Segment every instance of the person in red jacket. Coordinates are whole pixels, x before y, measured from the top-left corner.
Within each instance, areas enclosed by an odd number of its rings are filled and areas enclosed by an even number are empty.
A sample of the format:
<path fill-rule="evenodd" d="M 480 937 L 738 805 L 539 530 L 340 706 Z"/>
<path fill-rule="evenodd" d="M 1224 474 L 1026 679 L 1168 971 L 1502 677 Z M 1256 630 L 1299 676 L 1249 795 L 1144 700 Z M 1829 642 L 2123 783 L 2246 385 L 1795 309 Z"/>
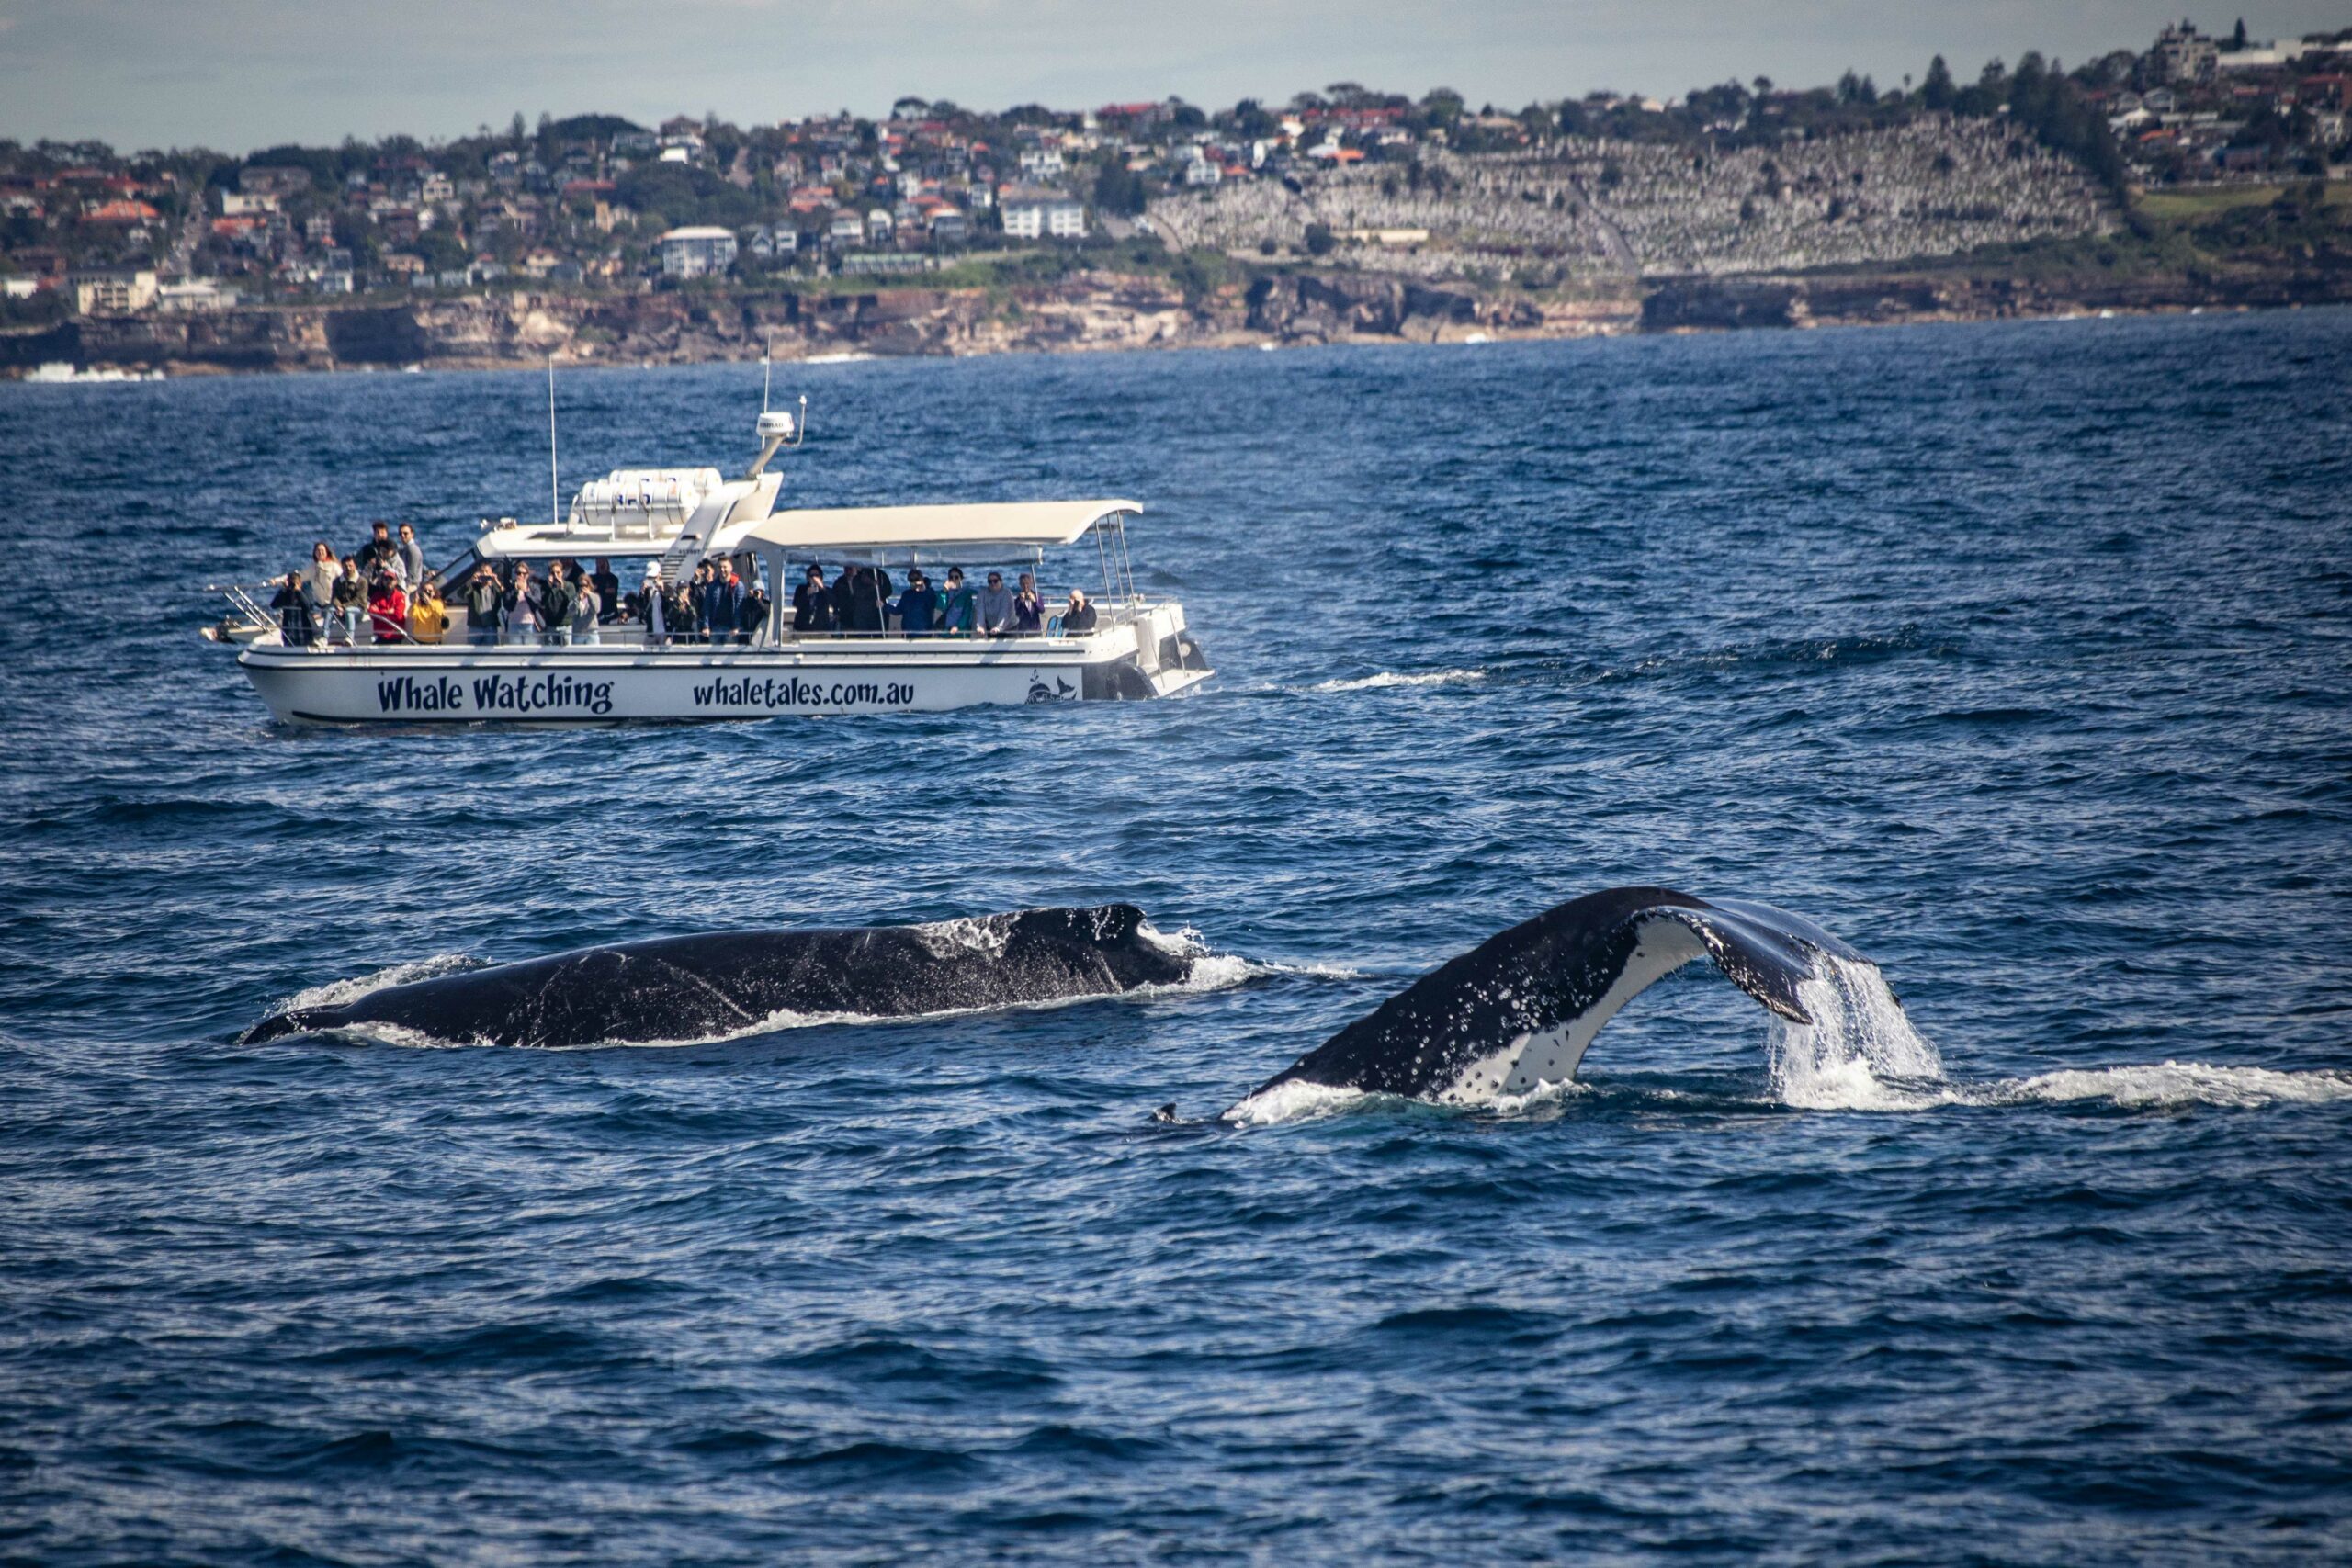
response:
<path fill-rule="evenodd" d="M 388 570 L 378 574 L 368 603 L 368 608 L 376 642 L 380 644 L 403 642 L 408 611 L 407 599 L 395 576 Z"/>

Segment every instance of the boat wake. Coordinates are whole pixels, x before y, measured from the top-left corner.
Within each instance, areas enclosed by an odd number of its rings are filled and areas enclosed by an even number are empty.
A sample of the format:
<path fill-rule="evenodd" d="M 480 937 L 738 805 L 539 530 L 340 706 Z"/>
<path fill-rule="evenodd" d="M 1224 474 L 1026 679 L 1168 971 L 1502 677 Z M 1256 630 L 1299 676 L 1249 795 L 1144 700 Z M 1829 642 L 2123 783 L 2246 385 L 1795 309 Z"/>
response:
<path fill-rule="evenodd" d="M 1425 687 L 1483 681 L 1487 672 L 1480 669 L 1450 669 L 1442 671 L 1420 672 L 1380 671 L 1365 677 L 1329 680 L 1311 685 L 1307 691 L 1317 694 L 1332 694 L 1405 687 Z"/>

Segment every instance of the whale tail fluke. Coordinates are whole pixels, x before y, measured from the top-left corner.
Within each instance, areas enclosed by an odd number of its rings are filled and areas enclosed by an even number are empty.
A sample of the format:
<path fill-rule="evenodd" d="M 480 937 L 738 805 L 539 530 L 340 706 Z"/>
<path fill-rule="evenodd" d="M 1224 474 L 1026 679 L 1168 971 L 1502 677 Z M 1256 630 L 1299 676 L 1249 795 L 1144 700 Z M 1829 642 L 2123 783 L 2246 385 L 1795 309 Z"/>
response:
<path fill-rule="evenodd" d="M 1570 1082 L 1595 1034 L 1624 1005 L 1666 975 L 1702 956 L 1787 1027 L 1812 1029 L 1826 978 L 1850 968 L 1875 969 L 1853 949 L 1800 915 L 1743 898 L 1709 900 L 1659 886 L 1612 888 L 1569 901 L 1503 932 L 1433 971 L 1271 1079 L 1228 1115 L 1238 1114 L 1270 1090 L 1294 1084 L 1468 1104 L 1531 1091 L 1541 1084 Z"/>

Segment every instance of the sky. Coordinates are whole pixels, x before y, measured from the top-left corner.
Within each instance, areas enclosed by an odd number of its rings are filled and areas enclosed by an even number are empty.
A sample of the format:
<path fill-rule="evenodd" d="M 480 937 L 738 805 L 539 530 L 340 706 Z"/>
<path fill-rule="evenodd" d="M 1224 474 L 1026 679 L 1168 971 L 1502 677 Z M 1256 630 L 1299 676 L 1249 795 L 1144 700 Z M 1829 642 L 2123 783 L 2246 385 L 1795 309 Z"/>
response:
<path fill-rule="evenodd" d="M 876 117 L 906 94 L 989 108 L 1033 101 L 1065 109 L 1176 96 L 1211 108 L 1250 96 L 1271 102 L 1342 80 L 1416 96 L 1440 85 L 1507 107 L 1606 89 L 1668 96 L 1711 83 L 1764 75 L 1785 86 L 1828 83 L 1849 67 L 1894 86 L 1940 51 L 1965 80 L 1993 55 L 2011 61 L 2030 47 L 2070 63 L 2117 48 L 2143 49 L 2184 0 L 0 0 L 0 138 L 103 139 L 121 149 L 203 145 L 228 152 L 402 131 L 432 140 L 541 113 L 614 112 L 650 124 L 677 112 L 755 124 L 842 108 Z M 2352 0 L 2269 0 L 2245 17 L 2256 39 L 2352 26 Z M 2226 32 L 2240 13 L 2191 14 L 2207 31 Z"/>

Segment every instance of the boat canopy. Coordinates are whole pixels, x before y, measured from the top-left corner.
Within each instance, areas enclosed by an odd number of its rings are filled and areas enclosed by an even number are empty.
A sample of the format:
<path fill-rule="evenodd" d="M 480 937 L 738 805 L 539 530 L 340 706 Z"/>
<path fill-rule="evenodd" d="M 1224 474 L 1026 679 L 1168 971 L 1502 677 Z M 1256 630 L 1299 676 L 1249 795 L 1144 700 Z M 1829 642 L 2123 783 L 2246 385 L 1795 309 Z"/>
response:
<path fill-rule="evenodd" d="M 989 547 L 1039 548 L 1073 544 L 1106 517 L 1142 512 L 1141 504 L 1128 499 L 997 503 L 915 505 L 840 509 L 779 510 L 743 532 L 741 543 L 757 542 L 787 551 L 856 550 L 891 547 L 982 548 Z"/>

